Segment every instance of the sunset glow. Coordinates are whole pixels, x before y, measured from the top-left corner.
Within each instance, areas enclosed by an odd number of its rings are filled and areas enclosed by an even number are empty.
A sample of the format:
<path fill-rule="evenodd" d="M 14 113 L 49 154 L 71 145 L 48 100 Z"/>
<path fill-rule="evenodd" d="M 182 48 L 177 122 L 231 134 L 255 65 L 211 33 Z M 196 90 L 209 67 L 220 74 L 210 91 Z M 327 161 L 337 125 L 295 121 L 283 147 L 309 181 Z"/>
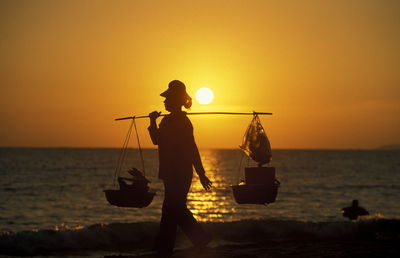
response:
<path fill-rule="evenodd" d="M 400 119 L 400 74 L 397 69 L 400 58 L 400 40 L 398 14 L 400 10 L 400 2 L 396 1 L 325 1 L 291 1 L 286 5 L 280 1 L 195 1 L 101 1 L 95 4 L 90 1 L 6 1 L 0 3 L 1 20 L 0 32 L 3 37 L 0 48 L 0 121 L 1 125 L 0 146 L 89 147 L 119 147 L 129 125 L 128 121 L 115 122 L 114 118 L 133 115 L 146 115 L 154 110 L 165 111 L 160 93 L 165 91 L 170 80 L 178 79 L 185 83 L 188 93 L 194 100 L 190 112 L 209 111 L 248 112 L 271 112 L 275 115 L 261 118 L 274 148 L 374 148 L 382 145 L 399 143 Z M 200 148 L 236 148 L 251 118 L 247 117 L 190 117 Z M 147 133 L 148 120 L 144 119 L 137 122 L 144 147 L 154 147 Z M 196 92 L 201 87 L 211 88 L 216 98 L 206 106 L 205 97 L 197 101 Z"/>

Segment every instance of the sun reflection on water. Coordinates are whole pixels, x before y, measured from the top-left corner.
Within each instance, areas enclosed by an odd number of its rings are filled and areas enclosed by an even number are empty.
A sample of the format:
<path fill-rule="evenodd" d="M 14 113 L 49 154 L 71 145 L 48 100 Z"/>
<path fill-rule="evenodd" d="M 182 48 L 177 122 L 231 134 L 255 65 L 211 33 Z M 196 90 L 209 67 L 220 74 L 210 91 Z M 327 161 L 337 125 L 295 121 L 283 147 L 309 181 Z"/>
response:
<path fill-rule="evenodd" d="M 229 217 L 236 212 L 235 208 L 230 197 L 227 197 L 226 192 L 231 191 L 229 182 L 220 172 L 220 166 L 221 160 L 217 151 L 209 150 L 203 152 L 202 159 L 206 174 L 213 183 L 211 191 L 206 192 L 199 181 L 198 177 L 195 175 L 192 185 L 191 190 L 188 195 L 188 207 L 194 215 L 198 221 L 207 221 L 216 222 L 227 221 Z"/>

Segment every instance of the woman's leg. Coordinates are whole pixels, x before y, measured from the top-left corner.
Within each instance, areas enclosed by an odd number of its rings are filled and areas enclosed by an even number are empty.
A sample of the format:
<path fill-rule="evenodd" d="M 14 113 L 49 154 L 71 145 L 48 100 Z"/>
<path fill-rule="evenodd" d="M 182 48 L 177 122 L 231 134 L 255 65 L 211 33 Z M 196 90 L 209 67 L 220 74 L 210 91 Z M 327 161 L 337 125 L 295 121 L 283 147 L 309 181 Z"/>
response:
<path fill-rule="evenodd" d="M 176 187 L 175 185 L 175 189 L 179 189 L 179 192 L 177 193 L 178 197 L 176 198 L 178 207 L 176 207 L 177 212 L 176 217 L 177 223 L 185 234 L 191 241 L 195 246 L 202 245 L 206 245 L 211 240 L 211 236 L 205 232 L 200 224 L 195 218 L 191 212 L 187 207 L 187 195 L 189 191 L 192 179 L 192 177 L 180 180 L 180 186 Z"/>
<path fill-rule="evenodd" d="M 183 231 L 195 246 L 205 246 L 211 240 L 211 236 L 204 231 L 202 227 L 194 217 L 186 205 L 188 192 L 190 188 L 191 181 L 191 177 L 189 178 L 182 178 L 179 180 L 164 180 L 165 193 L 162 211 L 162 216 L 160 224 L 160 230 L 156 242 L 156 247 L 158 252 L 166 257 L 172 254 L 175 243 L 177 228 L 178 224 Z"/>
<path fill-rule="evenodd" d="M 162 257 L 167 257 L 172 255 L 173 250 L 175 243 L 177 227 L 177 222 L 175 214 L 176 213 L 175 202 L 175 192 L 174 188 L 172 184 L 165 180 L 164 181 L 164 199 L 162 209 L 162 215 L 160 223 L 160 229 L 158 235 L 156 239 L 156 249 Z"/>

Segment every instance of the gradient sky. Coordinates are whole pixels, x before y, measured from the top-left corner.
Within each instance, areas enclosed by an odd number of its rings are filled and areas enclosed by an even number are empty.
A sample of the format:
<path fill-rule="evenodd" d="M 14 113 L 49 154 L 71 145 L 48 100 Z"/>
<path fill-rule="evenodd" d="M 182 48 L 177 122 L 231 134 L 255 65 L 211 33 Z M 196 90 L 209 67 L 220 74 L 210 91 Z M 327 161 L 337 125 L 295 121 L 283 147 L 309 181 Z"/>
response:
<path fill-rule="evenodd" d="M 400 143 L 400 1 L 367 0 L 321 1 L 233 1 L 149 1 L 3 1 L 0 7 L 0 146 L 89 147 L 121 147 L 129 125 L 128 121 L 114 122 L 113 118 L 131 115 L 144 115 L 154 110 L 163 110 L 162 98 L 158 94 L 165 90 L 169 81 L 180 78 L 186 85 L 192 98 L 199 87 L 209 87 L 214 91 L 215 101 L 206 107 L 194 102 L 191 111 L 274 112 L 273 116 L 261 117 L 273 148 L 372 148 L 387 144 Z M 200 148 L 237 148 L 251 117 L 203 116 L 190 118 L 195 128 L 195 135 Z M 143 146 L 152 147 L 146 128 L 148 120 L 137 120 Z M 136 146 L 134 140 L 130 146 Z"/>

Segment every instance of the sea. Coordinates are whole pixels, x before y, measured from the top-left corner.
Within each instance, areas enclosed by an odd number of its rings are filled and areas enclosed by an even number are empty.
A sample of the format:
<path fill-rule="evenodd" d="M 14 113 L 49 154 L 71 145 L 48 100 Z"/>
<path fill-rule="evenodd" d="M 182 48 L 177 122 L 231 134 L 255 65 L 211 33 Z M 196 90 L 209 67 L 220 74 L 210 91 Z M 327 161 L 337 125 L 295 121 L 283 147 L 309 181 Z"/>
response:
<path fill-rule="evenodd" d="M 0 148 L 0 256 L 93 256 L 124 253 L 137 254 L 151 249 L 158 227 L 163 199 L 163 184 L 158 178 L 158 155 L 156 149 L 143 149 L 144 169 L 138 149 L 127 149 L 124 162 L 119 162 L 121 150 L 112 148 Z M 276 201 L 267 205 L 235 203 L 231 187 L 244 178 L 244 168 L 258 165 L 246 158 L 240 150 L 222 149 L 202 149 L 201 156 L 206 173 L 213 183 L 211 191 L 205 191 L 195 174 L 188 198 L 188 206 L 194 215 L 214 237 L 213 246 L 266 237 L 290 237 L 294 234 L 298 237 L 335 238 L 352 237 L 359 232 L 360 223 L 368 221 L 400 221 L 400 150 L 273 150 L 270 166 L 275 167 L 280 185 Z M 151 204 L 143 208 L 123 208 L 111 205 L 107 202 L 103 190 L 116 188 L 115 176 L 129 177 L 128 170 L 133 167 L 140 169 L 151 182 L 150 187 L 156 194 Z M 353 223 L 342 216 L 341 209 L 350 205 L 354 198 L 371 214 Z M 176 246 L 183 248 L 189 244 L 181 233 Z M 121 163 L 122 169 L 116 172 L 117 165 Z"/>

